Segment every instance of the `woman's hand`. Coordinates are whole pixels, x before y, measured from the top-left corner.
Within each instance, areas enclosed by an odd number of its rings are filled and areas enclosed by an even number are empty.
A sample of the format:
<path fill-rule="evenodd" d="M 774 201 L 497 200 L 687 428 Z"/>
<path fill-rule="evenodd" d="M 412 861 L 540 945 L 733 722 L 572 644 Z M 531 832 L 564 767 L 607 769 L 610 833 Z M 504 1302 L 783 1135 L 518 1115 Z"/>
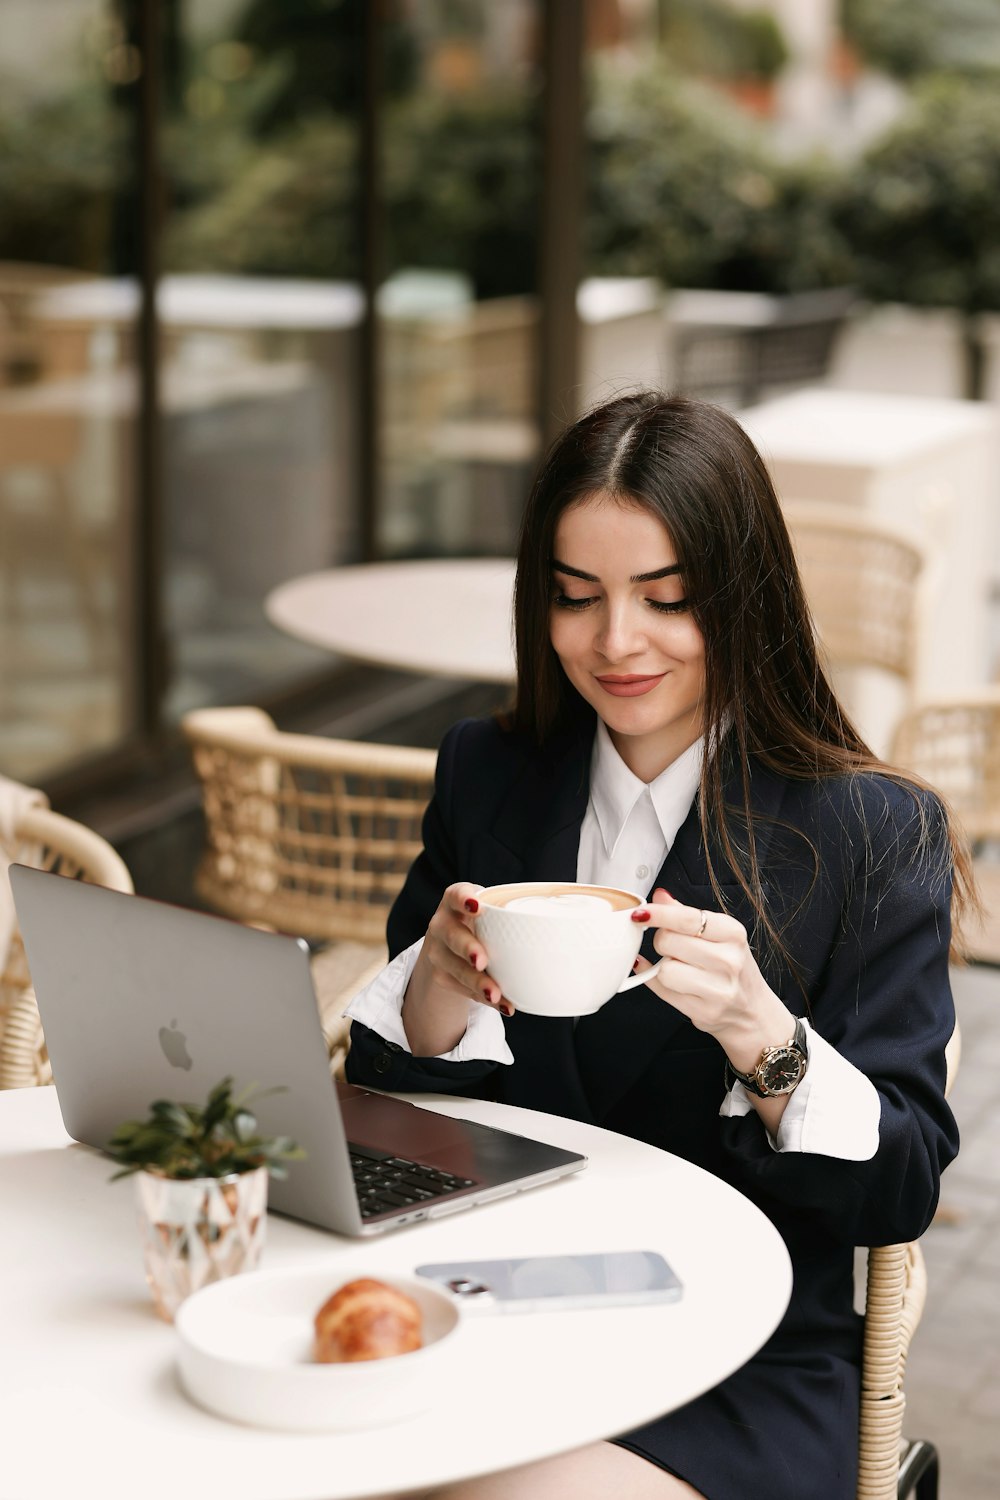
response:
<path fill-rule="evenodd" d="M 402 1022 L 414 1056 L 438 1056 L 450 1051 L 461 1039 L 467 1028 L 469 998 L 498 1010 L 508 1016 L 513 1014 L 514 1006 L 502 996 L 499 986 L 486 972 L 488 957 L 472 928 L 472 921 L 478 909 L 477 892 L 483 888 L 464 881 L 449 886 L 431 920 L 406 990 L 402 1010 Z"/>
<path fill-rule="evenodd" d="M 472 924 L 479 907 L 477 894 L 483 887 L 460 881 L 448 887 L 428 927 L 417 967 L 424 966 L 436 987 L 444 992 L 492 1006 L 508 1016 L 513 1014 L 514 1006 L 502 996 L 498 985 L 486 972 L 489 957 L 476 936 Z"/>
<path fill-rule="evenodd" d="M 756 1066 L 765 1047 L 785 1043 L 794 1033 L 795 1017 L 765 982 L 749 946 L 746 930 L 737 920 L 721 912 L 708 912 L 678 903 L 664 890 L 657 888 L 648 906 L 651 927 L 655 928 L 654 949 L 664 960 L 647 987 L 687 1016 L 697 1028 L 715 1036 L 735 1069 L 746 1073 Z M 637 973 L 652 966 L 642 957 L 637 961 Z"/>

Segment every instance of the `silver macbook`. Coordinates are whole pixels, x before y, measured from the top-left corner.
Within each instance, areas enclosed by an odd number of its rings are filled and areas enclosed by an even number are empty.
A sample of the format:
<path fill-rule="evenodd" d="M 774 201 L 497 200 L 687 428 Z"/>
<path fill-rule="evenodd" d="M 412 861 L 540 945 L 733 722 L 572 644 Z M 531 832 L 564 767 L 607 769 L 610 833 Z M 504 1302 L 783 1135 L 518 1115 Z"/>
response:
<path fill-rule="evenodd" d="M 553 1180 L 586 1166 L 586 1157 L 515 1134 L 438 1114 L 398 1098 L 332 1081 L 312 983 L 307 945 L 300 939 L 250 928 L 231 921 L 15 864 L 9 874 L 65 1127 L 76 1141 L 103 1149 L 121 1121 L 145 1117 L 153 1100 L 167 1097 L 201 1104 L 214 1084 L 230 1074 L 238 1086 L 282 1089 L 251 1104 L 263 1132 L 292 1136 L 307 1152 L 305 1160 L 289 1164 L 289 1177 L 270 1183 L 269 1204 L 278 1211 L 349 1236 L 373 1235 L 406 1223 L 441 1216 Z"/>

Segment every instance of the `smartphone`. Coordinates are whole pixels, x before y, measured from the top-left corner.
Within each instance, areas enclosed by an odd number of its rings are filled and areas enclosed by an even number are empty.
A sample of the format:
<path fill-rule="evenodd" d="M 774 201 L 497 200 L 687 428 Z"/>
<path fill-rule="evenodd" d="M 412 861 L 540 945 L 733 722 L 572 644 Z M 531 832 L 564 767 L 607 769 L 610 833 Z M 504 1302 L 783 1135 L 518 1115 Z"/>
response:
<path fill-rule="evenodd" d="M 657 1252 L 636 1250 L 599 1253 L 537 1256 L 491 1260 L 470 1260 L 417 1266 L 416 1274 L 435 1282 L 468 1308 L 510 1312 L 613 1307 L 678 1301 L 682 1294 L 682 1284 L 666 1260 Z"/>

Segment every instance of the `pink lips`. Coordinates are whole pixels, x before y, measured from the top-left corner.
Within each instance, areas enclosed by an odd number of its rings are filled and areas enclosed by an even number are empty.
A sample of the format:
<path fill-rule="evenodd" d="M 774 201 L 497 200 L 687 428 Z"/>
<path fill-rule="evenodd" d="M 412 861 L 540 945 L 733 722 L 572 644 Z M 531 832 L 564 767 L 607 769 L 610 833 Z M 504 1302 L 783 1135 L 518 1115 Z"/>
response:
<path fill-rule="evenodd" d="M 650 676 L 632 675 L 614 676 L 600 676 L 596 678 L 604 690 L 614 696 L 623 697 L 641 696 L 655 688 L 666 674 L 662 673 Z"/>

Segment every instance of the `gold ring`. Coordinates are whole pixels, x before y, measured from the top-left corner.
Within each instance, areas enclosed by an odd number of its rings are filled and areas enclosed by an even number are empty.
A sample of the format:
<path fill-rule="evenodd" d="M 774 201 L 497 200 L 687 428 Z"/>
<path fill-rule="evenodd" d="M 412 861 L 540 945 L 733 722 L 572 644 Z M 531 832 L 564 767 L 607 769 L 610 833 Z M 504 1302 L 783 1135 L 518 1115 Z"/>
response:
<path fill-rule="evenodd" d="M 701 912 L 701 922 L 696 935 L 700 938 L 704 935 L 708 920 L 708 915 L 707 911 L 703 910 Z"/>

